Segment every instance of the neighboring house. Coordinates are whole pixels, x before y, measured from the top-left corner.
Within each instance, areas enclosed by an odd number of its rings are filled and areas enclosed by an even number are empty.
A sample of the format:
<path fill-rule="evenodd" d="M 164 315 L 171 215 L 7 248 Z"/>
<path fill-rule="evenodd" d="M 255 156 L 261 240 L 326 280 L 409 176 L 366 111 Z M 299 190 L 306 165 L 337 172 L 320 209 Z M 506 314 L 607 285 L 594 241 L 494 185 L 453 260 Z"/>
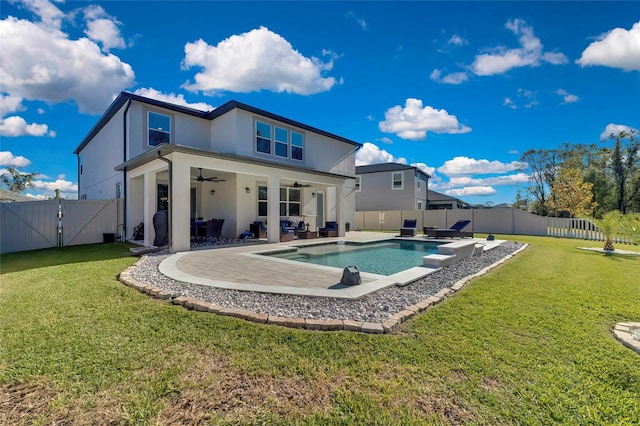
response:
<path fill-rule="evenodd" d="M 356 167 L 356 193 L 355 202 L 357 211 L 392 210 L 422 210 L 427 208 L 427 197 L 429 174 L 416 167 L 394 163 L 383 163 L 379 164 L 360 166 Z"/>
<path fill-rule="evenodd" d="M 13 191 L 7 190 L 0 188 L 0 202 L 5 202 L 28 201 L 34 201 L 37 199 L 21 195 Z"/>
<path fill-rule="evenodd" d="M 429 190 L 428 193 L 428 210 L 453 209 L 468 209 L 473 207 L 471 205 L 461 200 L 435 191 Z"/>
<path fill-rule="evenodd" d="M 222 235 L 237 238 L 255 220 L 266 220 L 269 242 L 279 241 L 281 218 L 309 221 L 312 229 L 322 226 L 326 221 L 338 221 L 339 235 L 344 236 L 346 222 L 354 222 L 355 198 L 353 191 L 355 172 L 355 151 L 361 147 L 359 143 L 236 101 L 230 101 L 212 111 L 204 112 L 123 92 L 115 100 L 74 151 L 78 158 L 78 199 L 123 198 L 125 207 L 124 237 L 130 239 L 135 226 L 144 222 L 144 244 L 151 245 L 154 239 L 153 216 L 159 210 L 169 210 L 169 245 L 172 252 L 190 250 L 190 223 L 197 218 L 225 218 Z"/>

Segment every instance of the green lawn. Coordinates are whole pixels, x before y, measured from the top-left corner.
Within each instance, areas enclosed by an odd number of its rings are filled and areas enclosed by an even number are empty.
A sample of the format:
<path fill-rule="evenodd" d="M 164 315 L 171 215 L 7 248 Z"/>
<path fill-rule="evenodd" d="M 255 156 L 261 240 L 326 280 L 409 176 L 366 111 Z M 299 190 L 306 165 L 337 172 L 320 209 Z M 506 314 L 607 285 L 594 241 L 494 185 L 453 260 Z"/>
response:
<path fill-rule="evenodd" d="M 344 332 L 316 332 L 256 324 L 236 319 L 191 311 L 151 298 L 117 282 L 117 274 L 135 262 L 121 243 L 8 254 L 0 258 L 0 424 L 382 424 L 570 424 L 638 424 L 640 417 L 640 356 L 614 340 L 610 328 L 619 321 L 640 321 L 640 259 L 576 250 L 576 246 L 601 246 L 599 242 L 518 236 L 513 238 L 531 245 L 514 259 L 473 282 L 446 301 L 411 319 L 395 335 L 372 335 Z"/>

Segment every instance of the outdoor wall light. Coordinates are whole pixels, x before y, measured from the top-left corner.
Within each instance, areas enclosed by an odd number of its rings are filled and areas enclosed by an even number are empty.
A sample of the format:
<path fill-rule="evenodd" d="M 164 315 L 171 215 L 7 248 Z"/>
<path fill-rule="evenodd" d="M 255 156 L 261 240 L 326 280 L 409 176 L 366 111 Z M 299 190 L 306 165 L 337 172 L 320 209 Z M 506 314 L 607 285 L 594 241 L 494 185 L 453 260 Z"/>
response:
<path fill-rule="evenodd" d="M 313 191 L 311 195 L 313 196 L 311 197 L 316 197 L 316 193 L 314 192 Z"/>
<path fill-rule="evenodd" d="M 250 187 L 245 187 L 245 190 L 248 195 L 251 191 Z"/>
<path fill-rule="evenodd" d="M 210 192 L 211 195 L 214 195 L 215 193 L 215 189 L 212 189 Z"/>

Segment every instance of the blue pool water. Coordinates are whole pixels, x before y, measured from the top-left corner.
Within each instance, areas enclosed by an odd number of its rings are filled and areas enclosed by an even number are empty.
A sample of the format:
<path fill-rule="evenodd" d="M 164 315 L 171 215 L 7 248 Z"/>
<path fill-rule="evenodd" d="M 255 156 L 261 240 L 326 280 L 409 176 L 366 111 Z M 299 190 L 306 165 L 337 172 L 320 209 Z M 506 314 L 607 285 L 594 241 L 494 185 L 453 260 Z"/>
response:
<path fill-rule="evenodd" d="M 304 262 L 333 267 L 342 269 L 348 266 L 356 266 L 360 271 L 384 275 L 391 275 L 410 268 L 422 265 L 422 257 L 429 254 L 438 253 L 437 243 L 431 242 L 400 240 L 388 240 L 381 242 L 361 244 L 349 243 L 336 243 L 299 247 L 297 251 L 284 253 L 264 254 L 284 259 Z"/>

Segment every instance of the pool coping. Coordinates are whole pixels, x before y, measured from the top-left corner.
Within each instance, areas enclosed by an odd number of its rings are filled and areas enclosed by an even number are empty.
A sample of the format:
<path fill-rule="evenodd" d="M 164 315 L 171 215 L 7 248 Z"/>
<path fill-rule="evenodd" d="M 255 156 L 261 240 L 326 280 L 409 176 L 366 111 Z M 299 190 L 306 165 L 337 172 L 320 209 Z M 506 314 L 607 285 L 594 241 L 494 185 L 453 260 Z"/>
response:
<path fill-rule="evenodd" d="M 351 331 L 375 334 L 387 334 L 394 333 L 401 324 L 416 315 L 440 303 L 474 279 L 488 273 L 528 248 L 529 244 L 524 244 L 519 249 L 475 273 L 459 280 L 451 286 L 443 288 L 435 294 L 415 304 L 406 307 L 402 310 L 391 315 L 387 320 L 380 322 L 367 322 L 344 319 L 340 320 L 316 320 L 304 318 L 280 317 L 238 308 L 228 308 L 184 296 L 174 297 L 172 293 L 163 289 L 142 283 L 131 277 L 131 272 L 135 265 L 124 270 L 119 276 L 119 280 L 126 285 L 160 300 L 168 301 L 173 304 L 181 306 L 186 309 L 223 315 L 261 324 L 282 326 L 292 328 L 319 331 Z"/>

